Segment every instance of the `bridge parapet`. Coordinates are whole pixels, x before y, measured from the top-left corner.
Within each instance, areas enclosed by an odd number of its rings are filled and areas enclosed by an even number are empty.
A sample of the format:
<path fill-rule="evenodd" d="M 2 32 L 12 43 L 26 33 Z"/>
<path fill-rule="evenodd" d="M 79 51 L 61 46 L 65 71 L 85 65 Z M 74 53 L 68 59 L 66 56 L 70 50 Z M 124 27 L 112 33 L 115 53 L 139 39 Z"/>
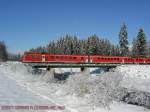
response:
<path fill-rule="evenodd" d="M 60 63 L 26 63 L 26 65 L 32 66 L 38 68 L 50 68 L 48 67 L 53 68 L 65 68 L 63 67 L 68 68 L 76 68 L 80 67 L 78 68 L 91 67 L 115 67 L 120 65 L 122 64 L 110 63 L 99 63 L 95 64 L 91 63 L 80 64 L 79 62 L 79 64 L 73 63 L 62 63 L 64 64 Z"/>

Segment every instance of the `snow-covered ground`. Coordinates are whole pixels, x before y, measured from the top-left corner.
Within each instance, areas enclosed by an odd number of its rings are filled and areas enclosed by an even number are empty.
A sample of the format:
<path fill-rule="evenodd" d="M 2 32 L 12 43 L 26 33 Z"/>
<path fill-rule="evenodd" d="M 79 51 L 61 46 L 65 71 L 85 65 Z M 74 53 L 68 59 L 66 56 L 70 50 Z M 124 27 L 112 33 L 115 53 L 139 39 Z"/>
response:
<path fill-rule="evenodd" d="M 63 111 L 70 112 L 150 112 L 150 110 L 143 107 L 127 104 L 118 101 L 113 98 L 117 95 L 119 96 L 118 89 L 122 86 L 127 88 L 143 90 L 149 92 L 150 90 L 150 66 L 140 65 L 136 65 L 121 66 L 116 68 L 113 72 L 103 73 L 96 73 L 92 72 L 96 69 L 91 68 L 90 71 L 92 74 L 87 73 L 89 72 L 80 73 L 79 69 L 69 69 L 65 68 L 59 69 L 55 69 L 56 73 L 72 72 L 75 74 L 70 76 L 66 81 L 58 81 L 54 80 L 51 72 L 38 74 L 31 74 L 31 68 L 25 66 L 21 63 L 17 62 L 8 62 L 0 64 L 0 78 L 3 80 L 5 76 L 17 83 L 17 85 L 25 90 L 30 93 L 30 97 L 34 95 L 39 97 L 35 100 L 38 103 L 39 98 L 45 102 L 49 101 L 51 103 L 58 105 L 63 105 L 67 108 Z M 11 98 L 6 95 L 13 103 L 18 102 L 16 96 Z M 10 80 L 9 83 L 4 85 L 2 89 L 8 88 L 6 87 L 12 84 Z M 23 96 L 29 96 L 25 93 Z M 19 100 L 23 103 L 25 100 Z M 7 78 L 6 78 L 5 82 L 7 82 Z M 12 87 L 13 89 L 13 84 Z M 32 104 L 32 99 L 31 102 Z"/>
<path fill-rule="evenodd" d="M 123 66 L 117 67 L 116 71 L 117 71 L 121 72 L 124 76 L 124 80 L 122 81 L 122 85 L 125 87 L 132 89 L 135 89 L 143 91 L 150 92 L 150 66 L 148 65 L 129 65 L 127 66 Z"/>

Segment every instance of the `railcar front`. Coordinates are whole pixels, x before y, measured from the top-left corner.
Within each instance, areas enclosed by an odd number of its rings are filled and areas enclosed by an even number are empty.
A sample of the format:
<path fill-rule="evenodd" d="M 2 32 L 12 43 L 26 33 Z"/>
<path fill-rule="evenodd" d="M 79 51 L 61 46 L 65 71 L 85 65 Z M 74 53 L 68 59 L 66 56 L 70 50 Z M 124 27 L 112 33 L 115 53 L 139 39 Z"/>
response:
<path fill-rule="evenodd" d="M 42 60 L 42 55 L 37 53 L 28 53 L 24 54 L 24 55 L 22 59 L 22 62 L 26 63 L 29 62 L 27 63 L 32 62 L 41 62 Z"/>

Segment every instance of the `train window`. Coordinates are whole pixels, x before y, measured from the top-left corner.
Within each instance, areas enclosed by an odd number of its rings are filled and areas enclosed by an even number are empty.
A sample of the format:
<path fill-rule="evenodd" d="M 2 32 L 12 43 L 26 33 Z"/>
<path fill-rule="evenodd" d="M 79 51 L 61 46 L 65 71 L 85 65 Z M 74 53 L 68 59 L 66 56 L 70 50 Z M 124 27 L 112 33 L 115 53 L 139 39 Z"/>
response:
<path fill-rule="evenodd" d="M 36 58 L 36 56 L 32 56 L 32 58 Z"/>
<path fill-rule="evenodd" d="M 41 56 L 32 56 L 32 58 L 41 58 Z"/>
<path fill-rule="evenodd" d="M 32 56 L 32 58 L 35 58 L 35 56 Z"/>
<path fill-rule="evenodd" d="M 73 57 L 73 59 L 76 59 L 76 57 Z"/>

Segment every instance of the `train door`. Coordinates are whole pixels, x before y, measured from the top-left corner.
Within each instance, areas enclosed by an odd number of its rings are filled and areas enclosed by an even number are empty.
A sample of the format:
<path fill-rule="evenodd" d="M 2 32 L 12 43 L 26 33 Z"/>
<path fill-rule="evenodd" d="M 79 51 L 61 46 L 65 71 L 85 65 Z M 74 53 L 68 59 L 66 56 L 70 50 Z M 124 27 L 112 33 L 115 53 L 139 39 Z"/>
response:
<path fill-rule="evenodd" d="M 92 63 L 92 56 L 88 56 L 88 63 Z"/>
<path fill-rule="evenodd" d="M 90 57 L 90 63 L 92 63 L 93 62 L 92 57 L 91 55 Z"/>
<path fill-rule="evenodd" d="M 123 57 L 122 62 L 123 63 L 125 63 L 125 59 Z"/>
<path fill-rule="evenodd" d="M 86 57 L 86 63 L 88 63 L 89 62 L 88 57 L 87 55 Z"/>
<path fill-rule="evenodd" d="M 42 62 L 45 62 L 45 55 L 42 55 Z"/>

